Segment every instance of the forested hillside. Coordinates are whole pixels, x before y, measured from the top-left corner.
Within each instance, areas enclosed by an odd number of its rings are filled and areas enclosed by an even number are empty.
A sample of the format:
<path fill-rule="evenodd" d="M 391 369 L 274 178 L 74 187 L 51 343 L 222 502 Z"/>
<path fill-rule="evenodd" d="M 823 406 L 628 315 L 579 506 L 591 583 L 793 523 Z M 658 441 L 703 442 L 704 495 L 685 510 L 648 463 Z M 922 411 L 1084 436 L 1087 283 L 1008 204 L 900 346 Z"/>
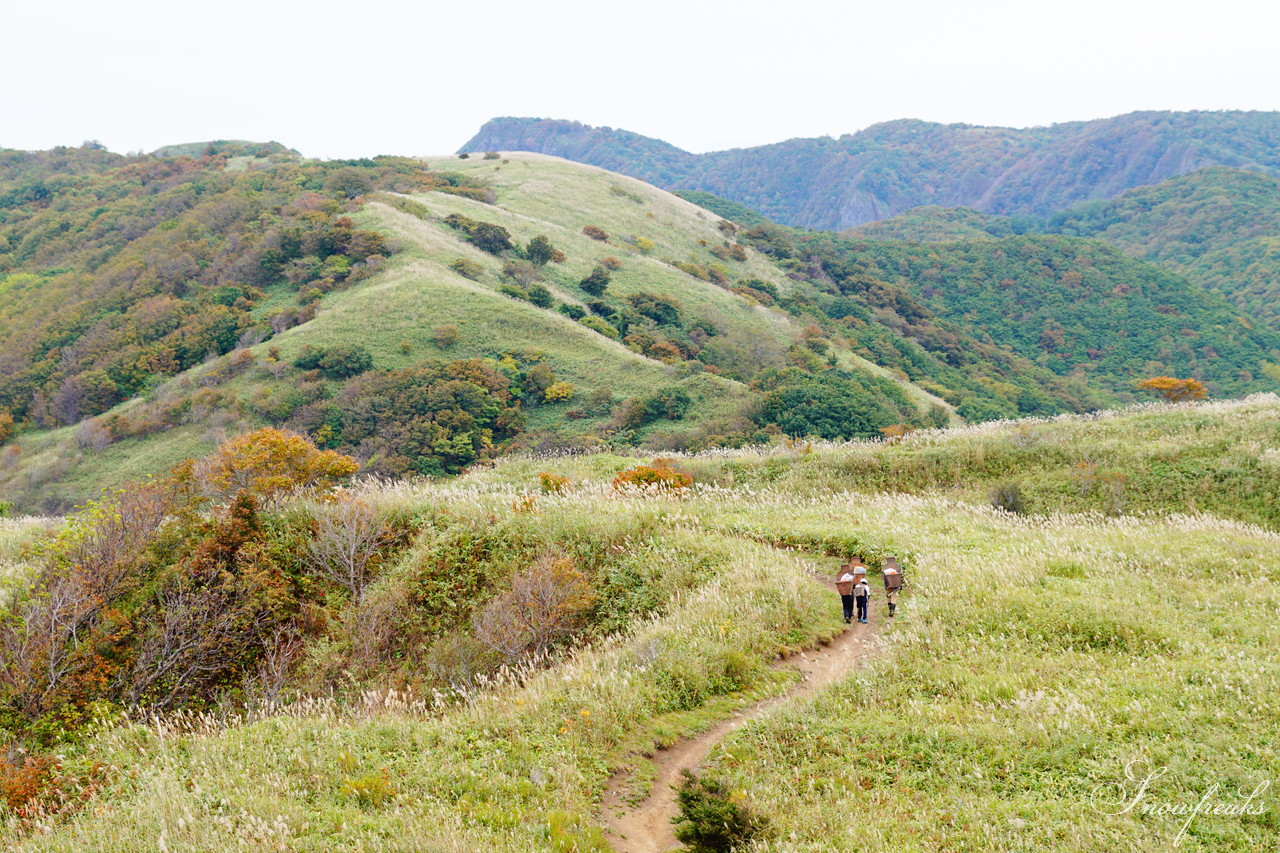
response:
<path fill-rule="evenodd" d="M 0 154 L 0 351 L 0 410 L 40 428 L 75 424 L 155 386 L 157 382 L 234 348 L 254 343 L 313 315 L 322 293 L 357 281 L 379 268 L 388 252 L 380 234 L 358 228 L 343 213 L 350 196 L 375 186 L 400 190 L 425 189 L 432 181 L 417 162 L 389 158 L 368 164 L 272 162 L 262 169 L 228 169 L 228 152 L 206 157 L 119 157 L 87 148 Z M 285 286 L 297 297 L 293 307 L 263 315 L 264 287 Z"/>
<path fill-rule="evenodd" d="M 894 217 L 849 229 L 845 235 L 856 238 L 934 242 L 989 239 L 1027 233 L 1052 233 L 1100 239 L 1116 246 L 1127 254 L 1181 274 L 1201 288 L 1225 296 L 1248 317 L 1277 330 L 1280 325 L 1280 180 L 1259 172 L 1213 166 L 1151 186 L 1131 189 L 1112 199 L 1084 202 L 1053 214 L 1046 220 L 985 214 L 966 208 L 919 207 Z"/>
<path fill-rule="evenodd" d="M 1280 330 L 1280 180 L 1258 172 L 1218 167 L 1206 169 L 1152 186 L 1133 189 L 1111 200 L 1084 203 L 1054 214 L 1048 221 L 1049 231 L 1105 239 L 1132 255 L 1179 272 L 1206 289 L 1219 292 L 1261 322 Z"/>
<path fill-rule="evenodd" d="M 1280 167 L 1280 112 L 1138 112 L 1112 118 L 1024 129 L 995 128 L 905 120 L 884 123 L 839 138 L 793 139 L 777 144 L 696 155 L 631 132 L 542 119 L 502 118 L 489 121 L 462 150 L 531 150 L 598 165 L 669 188 L 705 191 L 748 206 L 784 224 L 836 230 L 892 216 L 919 205 L 965 206 L 1000 214 L 1042 217 L 1080 201 L 1114 196 L 1126 189 L 1149 184 L 1211 165 L 1254 168 L 1276 174 Z"/>
<path fill-rule="evenodd" d="M 1223 298 L 1205 293 L 1182 277 L 1133 259 L 1103 242 L 1051 235 L 1032 235 L 943 243 L 878 241 L 794 231 L 775 226 L 747 232 L 754 245 L 781 257 L 805 257 L 844 292 L 861 293 L 880 303 L 877 319 L 886 326 L 909 329 L 919 306 L 992 346 L 1006 347 L 1055 374 L 1095 386 L 1119 388 L 1146 375 L 1191 375 L 1211 385 L 1214 394 L 1231 395 L 1275 387 L 1275 380 L 1265 375 L 1280 358 L 1280 334 L 1250 322 Z M 896 305 L 878 295 L 886 290 L 903 294 Z"/>

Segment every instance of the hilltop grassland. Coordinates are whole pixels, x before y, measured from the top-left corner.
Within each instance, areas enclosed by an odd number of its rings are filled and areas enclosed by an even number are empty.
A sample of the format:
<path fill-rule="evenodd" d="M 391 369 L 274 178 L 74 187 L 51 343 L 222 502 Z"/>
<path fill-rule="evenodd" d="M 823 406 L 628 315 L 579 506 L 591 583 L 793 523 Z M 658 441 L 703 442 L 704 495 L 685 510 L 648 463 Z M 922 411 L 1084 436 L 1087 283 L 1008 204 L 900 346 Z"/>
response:
<path fill-rule="evenodd" d="M 967 503 L 986 504 L 997 484 L 1017 485 L 1027 513 L 1045 515 L 1061 512 L 1116 516 L 1156 512 L 1210 513 L 1274 529 L 1280 528 L 1280 396 L 1262 393 L 1245 399 L 1188 405 L 1152 403 L 1088 414 L 989 422 L 959 428 L 919 431 L 886 441 L 821 442 L 800 440 L 774 445 L 668 457 L 700 483 L 726 488 L 776 489 L 817 499 L 840 492 L 942 494 Z M 475 477 L 509 484 L 534 481 L 536 472 L 549 466 L 576 476 L 601 476 L 606 456 L 547 460 L 512 458 Z"/>
<path fill-rule="evenodd" d="M 492 356 L 505 350 L 542 353 L 559 378 L 573 384 L 579 405 L 595 390 L 606 389 L 621 398 L 645 394 L 665 385 L 684 387 L 697 401 L 689 417 L 690 424 L 727 417 L 747 398 L 741 383 L 709 375 L 679 376 L 673 366 L 643 355 L 563 315 L 502 293 L 504 260 L 474 247 L 462 234 L 439 224 L 452 213 L 503 226 L 518 245 L 544 234 L 568 259 L 543 268 L 540 275 L 557 302 L 580 306 L 592 297 L 577 286 L 603 259 L 622 255 L 621 267 L 611 274 L 610 297 L 649 293 L 671 298 L 682 314 L 734 329 L 734 336 L 771 341 L 774 351 L 782 351 L 800 331 L 783 312 L 762 308 L 656 260 L 618 239 L 602 242 L 582 235 L 582 226 L 602 221 L 611 231 L 628 226 L 654 242 L 653 253 L 666 252 L 681 258 L 691 255 L 698 239 L 723 240 L 708 213 L 640 182 L 534 155 L 520 155 L 511 164 L 449 162 L 450 171 L 484 177 L 498 197 L 495 205 L 437 192 L 411 196 L 425 212 L 425 219 L 379 203 L 369 204 L 358 220 L 397 241 L 402 250 L 389 270 L 369 287 L 336 295 L 314 322 L 272 340 L 287 358 L 314 339 L 361 342 L 380 366 L 400 369 L 428 357 L 446 360 Z M 770 265 L 757 259 L 745 271 L 769 279 L 785 279 Z M 482 270 L 474 281 L 449 267 L 461 258 Z M 438 342 L 435 329 L 455 324 L 458 337 L 443 346 Z M 599 418 L 586 418 L 573 432 L 584 433 L 599 426 Z M 506 168 L 511 178 L 490 173 Z"/>
<path fill-rule="evenodd" d="M 1200 815 L 1179 835 L 1184 818 L 1123 806 L 1150 772 L 1145 804 L 1242 803 L 1263 781 L 1280 779 L 1273 735 L 1280 721 L 1280 524 L 1261 509 L 1280 476 L 1272 461 L 1280 444 L 1280 400 L 1260 397 L 1234 403 L 1140 407 L 1102 417 L 994 424 L 885 442 L 707 453 L 667 460 L 697 481 L 682 493 L 617 490 L 611 480 L 638 460 L 606 454 L 506 461 L 447 483 L 369 481 L 354 494 L 411 525 L 413 539 L 381 569 L 362 600 L 375 611 L 395 605 L 397 591 L 415 591 L 413 624 L 438 626 L 422 648 L 388 642 L 384 665 L 369 667 L 341 637 L 357 612 L 330 595 L 327 637 L 310 643 L 287 690 L 243 709 L 232 703 L 150 720 L 106 719 L 58 747 L 67 779 L 98 779 L 93 796 L 73 816 L 6 816 L 1 839 L 24 850 L 243 848 L 494 851 L 607 850 L 599 803 L 613 771 L 631 772 L 643 790 L 649 750 L 790 686 L 769 664 L 778 653 L 821 642 L 840 630 L 837 601 L 809 575 L 830 576 L 838 556 L 859 555 L 872 567 L 873 589 L 884 557 L 898 556 L 910 584 L 894 621 L 884 620 L 882 592 L 872 598 L 886 650 L 825 690 L 778 703 L 714 747 L 701 774 L 724 785 L 728 803 L 757 819 L 748 850 L 1131 849 L 1265 850 L 1279 831 L 1274 788 L 1255 799 L 1259 813 Z M 554 552 L 588 572 L 596 599 L 592 626 L 573 647 L 505 670 L 470 672 L 466 651 L 471 622 L 447 614 L 476 612 L 537 555 Z M 1131 479 L 1128 505 L 1094 506 L 1053 483 L 1071 475 L 1061 463 L 1085 451 Z M 987 504 L 986 482 L 1024 474 L 1033 513 L 1017 516 Z M 1186 501 L 1218 470 L 1235 497 L 1192 512 Z M 321 505 L 298 499 L 269 512 L 271 530 L 323 513 Z M 1173 480 L 1168 490 L 1144 496 L 1145 476 Z M 1185 478 L 1161 474 L 1173 461 L 1185 466 Z M 547 488 L 540 471 L 566 477 Z"/>

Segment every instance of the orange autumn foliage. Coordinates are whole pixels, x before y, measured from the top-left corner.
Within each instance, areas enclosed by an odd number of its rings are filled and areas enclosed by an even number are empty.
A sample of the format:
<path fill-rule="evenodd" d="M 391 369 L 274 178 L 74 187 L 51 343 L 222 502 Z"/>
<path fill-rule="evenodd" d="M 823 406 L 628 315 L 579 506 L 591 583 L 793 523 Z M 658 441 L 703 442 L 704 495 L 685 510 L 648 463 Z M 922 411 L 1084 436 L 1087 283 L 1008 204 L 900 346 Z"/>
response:
<path fill-rule="evenodd" d="M 316 486 L 329 486 L 356 473 L 360 464 L 351 457 L 329 450 L 320 450 L 305 437 L 275 428 L 263 428 L 225 442 L 212 457 L 196 465 L 195 474 L 204 487 L 213 494 L 228 497 L 245 490 L 265 501 L 295 489 Z"/>
<path fill-rule="evenodd" d="M 1167 402 L 1179 402 L 1207 398 L 1207 390 L 1203 384 L 1193 378 L 1181 379 L 1165 376 L 1160 376 L 1147 379 L 1138 383 L 1139 388 L 1156 392 Z"/>

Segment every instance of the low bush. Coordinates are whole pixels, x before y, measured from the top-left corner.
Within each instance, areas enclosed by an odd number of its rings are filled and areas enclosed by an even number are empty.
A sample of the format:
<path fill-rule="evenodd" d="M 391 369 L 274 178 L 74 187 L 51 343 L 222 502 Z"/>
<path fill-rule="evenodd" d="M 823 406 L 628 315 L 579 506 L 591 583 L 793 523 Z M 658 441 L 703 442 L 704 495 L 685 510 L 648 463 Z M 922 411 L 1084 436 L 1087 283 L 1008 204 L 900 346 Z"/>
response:
<path fill-rule="evenodd" d="M 456 345 L 460 338 L 460 331 L 458 326 L 454 324 L 444 324 L 433 329 L 432 336 L 436 345 L 442 349 L 448 349 Z"/>
<path fill-rule="evenodd" d="M 620 334 L 617 329 L 610 324 L 598 317 L 592 316 L 585 316 L 578 320 L 580 324 L 612 340 L 619 340 Z"/>
<path fill-rule="evenodd" d="M 484 272 L 484 268 L 479 264 L 466 258 L 457 258 L 449 264 L 450 268 L 460 275 L 472 280 L 478 280 Z"/>
<path fill-rule="evenodd" d="M 638 466 L 621 472 L 613 479 L 613 487 L 618 490 L 632 487 L 650 489 L 662 492 L 679 492 L 690 487 L 694 479 L 689 475 L 660 464 L 649 466 Z"/>
<path fill-rule="evenodd" d="M 543 471 L 538 474 L 540 489 L 545 494 L 562 494 L 568 489 L 572 481 L 568 476 L 559 475 Z"/>
<path fill-rule="evenodd" d="M 990 497 L 990 502 L 993 507 L 1011 513 L 1020 515 L 1027 513 L 1027 503 L 1020 485 L 1014 482 L 1002 482 L 995 485 L 992 489 Z"/>
<path fill-rule="evenodd" d="M 765 817 L 752 813 L 740 792 L 731 792 L 726 784 L 716 779 L 701 775 L 696 775 L 686 769 L 681 771 L 684 779 L 677 796 L 680 812 L 675 829 L 676 837 L 693 853 L 726 853 L 740 849 L 770 834 L 770 823 Z"/>
<path fill-rule="evenodd" d="M 579 285 L 583 291 L 591 295 L 599 297 L 604 294 L 610 282 L 610 277 L 608 271 L 602 266 L 596 266 L 585 278 L 580 281 Z"/>
<path fill-rule="evenodd" d="M 541 308 L 551 308 L 555 303 L 554 297 L 549 289 L 543 285 L 539 284 L 533 284 L 528 289 L 528 300 L 535 305 Z"/>
<path fill-rule="evenodd" d="M 358 345 L 314 348 L 308 345 L 304 346 L 299 355 L 293 362 L 294 366 L 304 370 L 317 370 L 328 379 L 346 379 L 368 371 L 374 366 L 371 354 L 362 346 Z"/>
<path fill-rule="evenodd" d="M 544 401 L 552 403 L 565 402 L 573 398 L 574 392 L 574 386 L 570 383 L 561 381 L 554 383 L 545 389 L 543 396 Z"/>

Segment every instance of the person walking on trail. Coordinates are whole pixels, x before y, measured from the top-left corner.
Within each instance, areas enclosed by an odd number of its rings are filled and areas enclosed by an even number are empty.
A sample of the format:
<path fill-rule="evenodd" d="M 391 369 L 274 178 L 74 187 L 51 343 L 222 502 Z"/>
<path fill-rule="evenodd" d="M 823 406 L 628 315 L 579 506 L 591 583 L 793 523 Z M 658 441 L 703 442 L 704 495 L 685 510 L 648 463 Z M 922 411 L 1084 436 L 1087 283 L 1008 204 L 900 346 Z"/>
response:
<path fill-rule="evenodd" d="M 854 596 L 857 608 L 858 622 L 863 623 L 867 623 L 868 605 L 870 588 L 864 575 L 854 586 Z"/>
<path fill-rule="evenodd" d="M 844 566 L 836 581 L 836 586 L 841 599 L 845 624 L 851 623 L 854 609 L 854 595 L 855 579 L 850 566 Z"/>
<path fill-rule="evenodd" d="M 882 572 L 886 593 L 886 600 L 888 604 L 888 616 L 893 617 L 895 613 L 898 596 L 902 585 L 902 573 L 901 568 L 895 559 L 891 557 L 885 561 Z"/>

